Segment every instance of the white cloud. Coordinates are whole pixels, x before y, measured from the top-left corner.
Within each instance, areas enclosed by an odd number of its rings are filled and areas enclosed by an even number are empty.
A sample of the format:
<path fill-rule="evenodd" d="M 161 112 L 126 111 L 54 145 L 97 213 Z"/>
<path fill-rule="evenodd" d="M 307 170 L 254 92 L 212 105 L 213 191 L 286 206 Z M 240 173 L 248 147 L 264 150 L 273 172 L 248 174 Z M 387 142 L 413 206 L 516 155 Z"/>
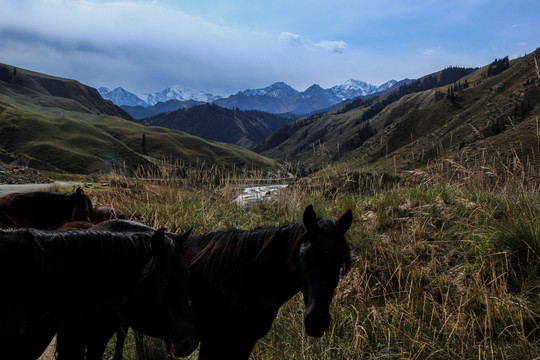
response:
<path fill-rule="evenodd" d="M 279 40 L 282 41 L 286 42 L 294 46 L 298 47 L 303 45 L 303 41 L 300 36 L 300 35 L 288 32 L 282 32 L 279 37 Z"/>
<path fill-rule="evenodd" d="M 347 47 L 347 43 L 343 41 L 321 41 L 317 43 L 314 45 L 323 49 L 337 53 L 344 53 Z"/>
<path fill-rule="evenodd" d="M 383 0 L 379 2 L 340 0 L 338 6 L 332 2 L 290 1 L 281 0 L 258 4 L 245 0 L 226 2 L 218 5 L 208 1 L 138 0 L 0 0 L 0 62 L 60 76 L 74 78 L 92 86 L 125 87 L 129 90 L 139 92 L 157 91 L 174 83 L 226 96 L 246 88 L 264 87 L 273 82 L 284 81 L 301 91 L 315 82 L 325 87 L 353 78 L 375 83 L 382 83 L 392 78 L 416 77 L 449 66 L 479 66 L 507 53 L 523 53 L 536 42 L 538 31 L 537 19 L 530 15 L 524 20 L 504 14 L 504 24 L 530 24 L 528 33 L 518 32 L 511 36 L 505 30 L 503 38 L 514 46 L 503 51 L 498 38 L 486 41 L 482 33 L 498 34 L 483 22 L 469 22 L 462 32 L 458 31 L 466 19 L 476 18 L 492 7 L 488 0 L 483 0 L 475 7 L 464 7 L 465 0 L 442 5 L 440 1 L 424 0 L 421 7 L 409 0 L 401 2 Z M 501 22 L 495 17 L 491 21 L 499 30 Z M 395 64 L 395 57 L 409 59 Z M 292 31 L 279 33 L 285 28 Z"/>
<path fill-rule="evenodd" d="M 321 49 L 332 52 L 337 53 L 344 53 L 347 47 L 347 43 L 343 41 L 333 41 L 323 40 L 318 42 L 314 42 L 307 39 L 303 39 L 300 35 L 289 32 L 282 32 L 279 37 L 280 41 L 286 42 L 295 47 L 304 47 L 308 49 Z"/>
<path fill-rule="evenodd" d="M 178 83 L 210 91 L 212 86 L 222 87 L 219 91 L 232 86 L 232 81 L 243 80 L 263 72 L 264 67 L 275 60 L 275 49 L 281 44 L 267 34 L 214 24 L 176 9 L 166 8 L 158 2 L 139 1 L 101 2 L 85 0 L 76 1 L 66 0 L 12 1 L 0 0 L 0 47 L 1 61 L 43 72 L 51 70 L 51 65 L 56 63 L 56 75 L 75 78 L 93 86 L 106 85 L 112 87 L 128 82 L 133 86 L 134 91 L 155 91 L 170 84 Z M 96 83 L 98 79 L 107 79 L 109 83 Z M 9 50 L 15 48 L 21 50 L 17 52 Z M 96 73 L 102 73 L 102 76 L 96 77 Z M 84 59 L 93 59 L 91 63 Z"/>

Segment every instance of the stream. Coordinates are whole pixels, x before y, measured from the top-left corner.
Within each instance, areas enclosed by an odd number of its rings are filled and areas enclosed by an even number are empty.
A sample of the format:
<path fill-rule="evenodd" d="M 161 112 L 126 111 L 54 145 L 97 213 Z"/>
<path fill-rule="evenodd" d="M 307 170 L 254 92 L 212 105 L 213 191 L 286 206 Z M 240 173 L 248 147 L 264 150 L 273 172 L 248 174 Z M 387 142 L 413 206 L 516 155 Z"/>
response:
<path fill-rule="evenodd" d="M 245 188 L 241 194 L 232 201 L 238 204 L 244 205 L 264 200 L 270 197 L 272 192 L 288 187 L 288 184 L 279 184 L 275 185 L 269 185 L 254 187 Z"/>

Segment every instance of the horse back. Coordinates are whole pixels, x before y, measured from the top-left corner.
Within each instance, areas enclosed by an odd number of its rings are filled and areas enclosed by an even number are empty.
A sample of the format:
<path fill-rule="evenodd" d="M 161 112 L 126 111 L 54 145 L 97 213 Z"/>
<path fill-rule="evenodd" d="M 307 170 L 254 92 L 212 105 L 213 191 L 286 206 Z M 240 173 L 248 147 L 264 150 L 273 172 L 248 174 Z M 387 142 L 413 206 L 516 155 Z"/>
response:
<path fill-rule="evenodd" d="M 59 227 L 64 223 L 69 221 L 88 220 L 92 218 L 90 199 L 80 191 L 73 194 L 69 194 L 49 192 L 14 193 L 6 195 L 0 198 L 0 227 L 5 228 L 15 228 L 30 227 L 40 229 L 55 229 Z"/>
<path fill-rule="evenodd" d="M 115 219 L 126 219 L 123 213 L 112 205 L 97 205 L 92 208 L 93 210 L 94 222 L 97 224 L 108 220 Z"/>

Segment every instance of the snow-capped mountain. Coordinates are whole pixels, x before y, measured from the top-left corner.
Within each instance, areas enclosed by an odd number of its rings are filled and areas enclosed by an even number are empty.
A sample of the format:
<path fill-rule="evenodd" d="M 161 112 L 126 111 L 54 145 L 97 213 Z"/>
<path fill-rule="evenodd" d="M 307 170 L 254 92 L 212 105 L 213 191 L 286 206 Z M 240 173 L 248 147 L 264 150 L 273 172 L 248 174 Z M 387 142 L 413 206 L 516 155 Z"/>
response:
<path fill-rule="evenodd" d="M 377 92 L 386 92 L 394 88 L 399 82 L 395 80 L 391 80 L 387 82 L 379 86 L 378 85 Z M 406 79 L 405 79 L 400 82 L 402 84 L 399 84 L 400 86 L 411 81 L 412 80 Z"/>
<path fill-rule="evenodd" d="M 100 94 L 104 99 L 111 100 L 115 105 L 122 106 L 147 106 L 148 104 L 136 95 L 126 90 L 121 87 L 117 87 L 113 91 L 106 87 L 101 87 L 97 89 Z"/>
<path fill-rule="evenodd" d="M 331 89 L 323 89 L 319 84 L 314 84 L 304 91 L 300 96 L 304 99 L 309 99 L 317 97 L 318 98 L 322 98 L 326 99 L 330 103 L 335 104 L 342 100 L 336 96 L 335 92 Z"/>
<path fill-rule="evenodd" d="M 148 93 L 137 95 L 122 88 L 123 87 L 118 87 L 112 90 L 106 87 L 102 87 L 98 88 L 98 91 L 104 99 L 110 100 L 115 104 L 119 106 L 140 106 L 147 107 L 173 100 L 185 101 L 194 100 L 200 102 L 213 102 L 221 97 L 217 96 L 201 91 L 197 91 L 191 88 L 174 85 L 154 93 Z"/>
<path fill-rule="evenodd" d="M 267 87 L 258 89 L 250 89 L 242 91 L 240 93 L 247 96 L 268 96 L 274 98 L 284 98 L 292 96 L 300 92 L 283 82 L 277 82 Z"/>
<path fill-rule="evenodd" d="M 265 88 L 244 90 L 225 98 L 208 93 L 177 85 L 168 87 L 158 92 L 136 95 L 120 87 L 112 90 L 102 87 L 98 89 L 103 97 L 124 108 L 128 112 L 137 110 L 137 114 L 141 113 L 155 113 L 162 108 L 161 104 L 168 103 L 167 109 L 173 109 L 192 106 L 202 103 L 214 103 L 225 108 L 238 108 L 242 110 L 258 110 L 278 114 L 283 113 L 306 114 L 331 108 L 345 101 L 360 97 L 367 97 L 373 95 L 379 95 L 392 90 L 404 83 L 391 80 L 379 86 L 373 85 L 359 80 L 349 79 L 345 83 L 326 89 L 314 84 L 301 93 L 284 82 L 277 82 Z M 134 110 L 130 107 L 144 107 Z"/>
<path fill-rule="evenodd" d="M 347 99 L 351 99 L 360 96 L 364 96 L 368 95 L 377 91 L 377 87 L 371 84 L 365 82 L 352 79 L 348 79 L 345 83 L 332 87 L 334 94 L 343 100 Z"/>
<path fill-rule="evenodd" d="M 307 114 L 332 108 L 345 101 L 360 97 L 366 97 L 376 94 L 378 95 L 393 90 L 393 86 L 399 86 L 398 82 L 394 80 L 389 81 L 383 85 L 377 86 L 361 81 L 350 79 L 344 83 L 331 88 L 325 89 L 318 85 L 314 84 L 301 93 L 283 82 L 276 83 L 264 88 L 256 89 L 252 89 L 241 91 L 234 95 L 215 101 L 214 103 L 221 106 L 229 108 L 238 108 L 242 110 L 259 110 L 277 114 L 284 113 L 291 113 L 299 115 Z"/>
<path fill-rule="evenodd" d="M 397 80 L 391 80 L 379 86 L 377 86 L 361 81 L 353 79 L 348 79 L 345 83 L 332 87 L 334 94 L 343 100 L 352 99 L 362 96 L 368 96 L 372 94 L 388 91 L 391 87 L 397 83 Z"/>
<path fill-rule="evenodd" d="M 215 96 L 211 94 L 202 91 L 198 91 L 188 87 L 182 87 L 178 85 L 174 85 L 166 88 L 163 90 L 155 93 L 145 94 L 143 98 L 149 105 L 154 105 L 161 102 L 165 102 L 171 100 L 180 100 L 182 101 L 193 100 L 212 103 L 216 100 L 222 98 L 219 96 Z"/>

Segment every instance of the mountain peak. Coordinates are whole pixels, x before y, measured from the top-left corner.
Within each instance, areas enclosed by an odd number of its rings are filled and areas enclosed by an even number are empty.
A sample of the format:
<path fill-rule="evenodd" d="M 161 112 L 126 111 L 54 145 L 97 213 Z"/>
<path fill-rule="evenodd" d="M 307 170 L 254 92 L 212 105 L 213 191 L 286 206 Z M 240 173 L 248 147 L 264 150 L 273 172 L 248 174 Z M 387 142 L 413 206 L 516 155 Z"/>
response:
<path fill-rule="evenodd" d="M 145 94 L 146 102 L 151 105 L 154 105 L 161 102 L 165 102 L 171 100 L 179 100 L 183 101 L 194 100 L 204 102 L 212 102 L 216 100 L 222 98 L 219 96 L 215 96 L 211 94 L 200 91 L 195 90 L 189 87 L 184 87 L 180 85 L 172 85 L 158 92 L 149 94 Z"/>
<path fill-rule="evenodd" d="M 366 83 L 366 82 L 353 79 L 348 79 L 345 83 L 338 85 L 334 86 L 332 89 L 336 95 L 343 100 L 348 99 L 352 99 L 361 96 L 366 96 L 370 94 L 378 91 L 378 87 L 374 85 Z"/>
<path fill-rule="evenodd" d="M 110 100 L 116 105 L 120 106 L 124 105 L 131 106 L 144 106 L 149 105 L 136 95 L 126 90 L 121 87 L 118 87 L 112 90 L 106 87 L 99 87 L 97 90 L 104 99 Z"/>
<path fill-rule="evenodd" d="M 306 89 L 304 93 L 319 93 L 324 91 L 324 90 L 321 86 L 317 84 L 314 84 L 310 86 L 310 87 Z"/>
<path fill-rule="evenodd" d="M 287 84 L 283 82 L 277 82 L 267 87 L 258 89 L 250 89 L 242 91 L 240 93 L 247 96 L 268 96 L 274 98 L 284 98 L 292 96 L 299 92 Z"/>

